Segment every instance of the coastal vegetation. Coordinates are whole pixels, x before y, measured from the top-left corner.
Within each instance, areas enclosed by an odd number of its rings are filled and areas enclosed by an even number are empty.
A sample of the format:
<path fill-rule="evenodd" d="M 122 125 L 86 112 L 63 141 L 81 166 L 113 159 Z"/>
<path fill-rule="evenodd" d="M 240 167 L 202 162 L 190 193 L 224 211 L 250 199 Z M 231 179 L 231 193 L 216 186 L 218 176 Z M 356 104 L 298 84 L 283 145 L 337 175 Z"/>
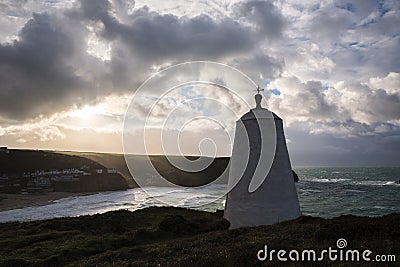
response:
<path fill-rule="evenodd" d="M 347 249 L 372 250 L 371 257 L 378 254 L 393 255 L 399 260 L 400 254 L 400 214 L 392 214 L 380 217 L 359 217 L 348 215 L 331 219 L 303 216 L 295 220 L 279 223 L 274 225 L 228 230 L 229 223 L 222 218 L 222 210 L 214 213 L 171 207 L 154 207 L 132 212 L 125 210 L 114 211 L 96 215 L 26 222 L 13 222 L 0 224 L 0 266 L 178 266 L 258 266 L 262 265 L 275 266 L 283 265 L 275 258 L 273 262 L 257 260 L 257 252 L 267 245 L 269 249 L 303 250 L 310 249 L 321 251 L 330 247 L 337 249 L 336 241 L 341 238 L 347 239 Z M 326 257 L 320 264 L 327 266 L 365 266 L 366 262 L 342 261 L 330 262 Z M 289 261 L 288 266 L 297 266 L 303 263 Z M 380 266 L 393 266 L 394 261 L 380 264 Z"/>

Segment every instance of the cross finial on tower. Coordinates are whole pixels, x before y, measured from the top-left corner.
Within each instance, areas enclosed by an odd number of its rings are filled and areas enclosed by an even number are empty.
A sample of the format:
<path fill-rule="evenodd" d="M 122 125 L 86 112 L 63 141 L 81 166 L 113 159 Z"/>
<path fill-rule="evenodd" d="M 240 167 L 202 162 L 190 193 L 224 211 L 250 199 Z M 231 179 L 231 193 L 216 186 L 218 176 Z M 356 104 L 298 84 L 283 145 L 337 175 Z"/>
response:
<path fill-rule="evenodd" d="M 257 90 L 257 94 L 260 94 L 261 91 L 264 91 L 264 88 L 260 88 L 258 84 L 256 91 L 255 89 L 256 92 Z"/>
<path fill-rule="evenodd" d="M 256 109 L 262 109 L 261 104 L 262 95 L 259 93 L 262 91 L 264 91 L 264 89 L 259 87 L 260 86 L 257 86 L 257 90 L 254 90 L 258 92 L 257 93 L 255 96 L 256 105 Z"/>

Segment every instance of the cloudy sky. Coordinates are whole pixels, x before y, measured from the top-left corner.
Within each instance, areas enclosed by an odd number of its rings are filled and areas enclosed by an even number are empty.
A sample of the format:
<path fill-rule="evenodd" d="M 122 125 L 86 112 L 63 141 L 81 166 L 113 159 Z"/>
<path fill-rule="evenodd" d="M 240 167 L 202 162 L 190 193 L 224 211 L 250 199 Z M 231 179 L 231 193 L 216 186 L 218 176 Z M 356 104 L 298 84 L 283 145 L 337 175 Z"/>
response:
<path fill-rule="evenodd" d="M 184 1 L 64 0 L 0 0 L 0 145 L 9 147 L 89 151 L 122 152 L 122 136 L 125 113 L 140 85 L 153 74 L 175 64 L 192 61 L 214 61 L 235 67 L 264 88 L 265 105 L 284 119 L 286 136 L 292 161 L 295 166 L 348 165 L 399 165 L 400 153 L 400 26 L 400 1 L 393 0 L 316 1 L 312 0 L 238 1 L 218 0 Z M 181 114 L 194 114 L 212 119 L 197 123 L 190 121 L 181 138 L 182 151 L 188 154 L 196 154 L 198 142 L 205 138 L 214 139 L 218 148 L 217 155 L 230 155 L 230 141 L 227 133 L 232 133 L 237 115 L 246 112 L 246 106 L 218 86 L 199 84 L 176 88 L 157 102 L 163 91 L 188 79 L 209 81 L 224 85 L 236 84 L 238 95 L 251 104 L 254 89 L 251 84 L 240 86 L 239 75 L 211 68 L 206 65 L 179 69 L 179 73 L 169 73 L 167 83 L 160 77 L 142 91 L 137 104 L 130 107 L 131 114 L 138 122 L 137 126 L 147 118 L 143 106 L 157 104 L 150 116 L 151 128 L 145 135 L 151 140 L 148 153 L 160 153 L 158 141 L 163 121 L 169 121 L 165 138 L 172 138 L 182 126 L 177 118 L 189 122 Z M 177 106 L 180 110 L 180 115 L 169 116 Z M 138 132 L 136 139 L 143 138 L 143 134 Z M 204 100 L 190 101 L 199 97 Z"/>

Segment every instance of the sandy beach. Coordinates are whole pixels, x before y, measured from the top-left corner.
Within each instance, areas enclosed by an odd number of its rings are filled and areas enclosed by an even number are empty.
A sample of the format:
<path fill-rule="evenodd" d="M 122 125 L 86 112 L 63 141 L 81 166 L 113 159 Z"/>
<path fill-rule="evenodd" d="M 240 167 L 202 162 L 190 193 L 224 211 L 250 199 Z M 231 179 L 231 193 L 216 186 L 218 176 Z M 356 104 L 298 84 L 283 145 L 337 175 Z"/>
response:
<path fill-rule="evenodd" d="M 17 194 L 10 194 L 0 193 L 0 211 L 16 209 L 33 206 L 40 206 L 49 204 L 56 200 L 73 196 L 79 196 L 88 195 L 94 193 L 81 193 L 59 192 L 49 192 L 41 194 L 31 194 L 27 195 Z"/>

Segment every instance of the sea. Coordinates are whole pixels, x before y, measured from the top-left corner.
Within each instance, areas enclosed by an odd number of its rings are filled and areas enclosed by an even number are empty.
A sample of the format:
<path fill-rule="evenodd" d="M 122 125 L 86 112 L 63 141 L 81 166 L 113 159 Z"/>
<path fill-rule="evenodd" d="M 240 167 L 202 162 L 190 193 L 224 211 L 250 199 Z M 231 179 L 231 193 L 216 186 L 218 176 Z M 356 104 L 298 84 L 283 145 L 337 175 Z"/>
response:
<path fill-rule="evenodd" d="M 400 167 L 314 167 L 312 168 L 294 168 L 300 180 L 296 185 L 301 208 L 302 214 L 316 217 L 330 218 L 348 214 L 360 216 L 379 216 L 394 213 L 400 213 L 400 185 L 396 183 L 400 178 Z M 209 211 L 220 210 L 224 208 L 225 198 L 214 199 L 226 190 L 226 185 L 214 185 L 206 188 L 180 188 L 160 187 L 146 188 L 147 192 L 151 192 L 152 197 L 142 189 L 138 188 L 121 191 L 103 192 L 91 195 L 64 198 L 44 206 L 29 207 L 0 212 L 0 222 L 41 220 L 54 218 L 97 214 L 120 209 L 135 210 L 153 206 L 166 206 L 166 203 L 172 203 L 178 207 L 189 207 L 198 206 L 194 209 Z M 210 200 L 216 200 L 211 203 Z"/>

